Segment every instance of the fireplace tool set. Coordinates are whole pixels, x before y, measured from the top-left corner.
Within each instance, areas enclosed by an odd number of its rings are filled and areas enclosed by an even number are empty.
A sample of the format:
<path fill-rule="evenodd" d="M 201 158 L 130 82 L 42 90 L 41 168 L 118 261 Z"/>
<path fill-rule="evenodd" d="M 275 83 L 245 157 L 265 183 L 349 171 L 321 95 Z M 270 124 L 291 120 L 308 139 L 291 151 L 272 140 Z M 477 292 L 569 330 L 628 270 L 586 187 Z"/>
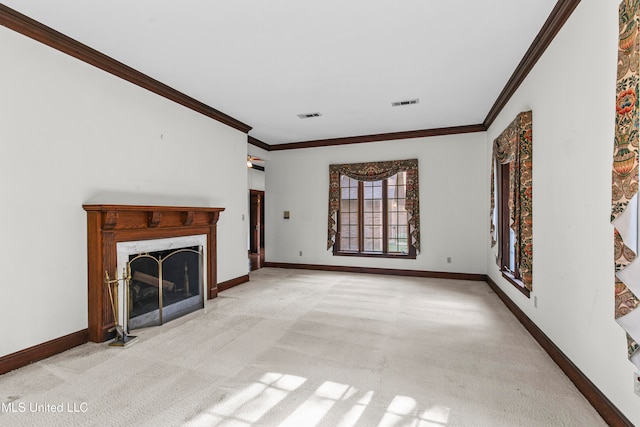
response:
<path fill-rule="evenodd" d="M 116 330 L 116 337 L 109 344 L 109 346 L 114 346 L 123 347 L 135 341 L 137 336 L 128 335 L 128 310 L 125 309 L 125 313 L 124 326 L 120 324 L 118 292 L 119 282 L 122 281 L 124 286 L 123 305 L 125 308 L 129 306 L 129 287 L 131 279 L 131 275 L 129 263 L 128 262 L 125 269 L 124 267 L 122 278 L 118 278 L 116 273 L 114 279 L 111 279 L 107 271 L 105 271 L 105 283 L 108 287 L 109 296 L 113 313 L 115 325 L 113 328 L 109 329 L 109 332 Z"/>

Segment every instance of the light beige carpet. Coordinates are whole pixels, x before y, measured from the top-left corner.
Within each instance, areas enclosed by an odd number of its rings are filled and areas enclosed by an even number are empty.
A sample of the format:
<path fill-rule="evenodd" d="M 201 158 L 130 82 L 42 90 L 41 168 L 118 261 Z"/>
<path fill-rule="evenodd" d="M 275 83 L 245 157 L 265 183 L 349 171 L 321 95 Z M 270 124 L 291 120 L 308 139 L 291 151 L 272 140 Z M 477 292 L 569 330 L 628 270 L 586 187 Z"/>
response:
<path fill-rule="evenodd" d="M 253 271 L 250 282 L 221 293 L 219 298 L 207 302 L 206 309 L 160 327 L 136 331 L 139 341 L 125 349 L 90 343 L 0 377 L 0 426 L 435 426 L 602 426 L 606 424 L 549 357 L 530 336 L 485 283 L 479 282 L 275 269 Z"/>

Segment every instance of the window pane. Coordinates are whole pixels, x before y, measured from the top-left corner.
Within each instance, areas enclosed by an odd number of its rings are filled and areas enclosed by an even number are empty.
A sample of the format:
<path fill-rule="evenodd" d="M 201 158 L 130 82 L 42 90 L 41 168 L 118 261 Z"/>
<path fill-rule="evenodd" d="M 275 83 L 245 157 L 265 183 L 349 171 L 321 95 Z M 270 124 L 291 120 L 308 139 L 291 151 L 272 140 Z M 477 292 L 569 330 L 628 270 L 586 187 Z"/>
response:
<path fill-rule="evenodd" d="M 340 226 L 341 238 L 340 242 L 342 250 L 349 250 L 351 246 L 351 238 L 356 237 L 358 231 L 357 227 L 358 203 L 357 196 L 358 198 L 358 182 L 346 176 L 342 175 L 340 178 L 340 193 L 343 199 L 340 205 L 341 212 L 340 219 L 341 221 Z"/>
<path fill-rule="evenodd" d="M 396 226 L 398 221 L 398 216 L 396 212 L 390 212 L 388 215 L 388 222 L 389 226 Z"/>
<path fill-rule="evenodd" d="M 400 225 L 404 225 L 408 224 L 408 216 L 405 210 L 404 212 L 399 212 L 397 215 L 397 224 Z"/>
<path fill-rule="evenodd" d="M 382 252 L 382 235 L 383 213 L 382 209 L 383 185 L 382 181 L 363 182 L 364 190 L 364 199 L 363 208 L 365 212 L 363 215 L 364 226 L 363 230 L 364 234 L 364 252 Z"/>
<path fill-rule="evenodd" d="M 340 181 L 340 194 L 341 198 L 340 205 L 340 231 L 340 250 L 351 251 L 358 251 L 357 243 L 358 229 L 357 225 L 358 217 L 358 181 L 352 179 L 341 174 Z M 354 246 L 354 240 L 357 245 Z"/>
<path fill-rule="evenodd" d="M 396 239 L 390 239 L 389 242 L 388 248 L 388 252 L 399 253 L 408 253 L 408 239 L 398 238 Z"/>
<path fill-rule="evenodd" d="M 351 238 L 350 241 L 350 249 L 354 251 L 358 251 L 359 250 L 358 243 L 358 239 L 356 238 Z"/>
<path fill-rule="evenodd" d="M 389 185 L 389 186 L 387 189 L 387 198 L 391 199 L 395 199 L 396 195 L 396 187 Z"/>
<path fill-rule="evenodd" d="M 509 227 L 509 263 L 508 267 L 513 273 L 515 270 L 515 265 L 516 267 L 515 258 L 515 233 L 513 229 Z"/>
<path fill-rule="evenodd" d="M 364 212 L 372 212 L 373 210 L 373 205 L 374 201 L 365 199 L 364 204 Z"/>
<path fill-rule="evenodd" d="M 348 213 L 341 213 L 340 216 L 341 225 L 348 225 L 350 220 L 350 214 Z"/>
<path fill-rule="evenodd" d="M 375 187 L 373 193 L 373 198 L 376 199 L 382 199 L 382 188 L 381 186 L 379 187 Z"/>
<path fill-rule="evenodd" d="M 369 226 L 365 226 L 364 229 L 364 236 L 365 238 L 369 238 L 373 237 L 374 232 L 373 229 L 374 227 Z"/>
<path fill-rule="evenodd" d="M 340 240 L 340 249 L 343 250 L 347 250 L 349 249 L 349 245 L 350 239 L 343 236 Z"/>
<path fill-rule="evenodd" d="M 408 253 L 407 220 L 407 214 L 405 208 L 405 199 L 406 189 L 405 185 L 406 181 L 406 172 L 400 172 L 389 179 L 387 210 L 387 221 L 388 225 L 387 234 L 388 238 L 387 247 L 387 251 L 391 253 Z"/>
<path fill-rule="evenodd" d="M 365 200 L 373 198 L 372 197 L 373 192 L 371 187 L 366 185 L 366 183 L 365 182 L 364 191 L 364 198 Z"/>

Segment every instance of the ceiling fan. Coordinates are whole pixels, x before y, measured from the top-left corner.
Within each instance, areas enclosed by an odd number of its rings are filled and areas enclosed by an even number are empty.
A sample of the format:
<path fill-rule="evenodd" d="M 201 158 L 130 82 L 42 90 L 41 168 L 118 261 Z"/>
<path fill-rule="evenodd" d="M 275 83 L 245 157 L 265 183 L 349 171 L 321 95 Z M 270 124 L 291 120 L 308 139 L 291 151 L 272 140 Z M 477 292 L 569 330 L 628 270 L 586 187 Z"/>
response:
<path fill-rule="evenodd" d="M 264 160 L 258 157 L 247 155 L 247 167 L 252 168 L 256 166 L 255 163 L 256 162 L 263 162 Z"/>

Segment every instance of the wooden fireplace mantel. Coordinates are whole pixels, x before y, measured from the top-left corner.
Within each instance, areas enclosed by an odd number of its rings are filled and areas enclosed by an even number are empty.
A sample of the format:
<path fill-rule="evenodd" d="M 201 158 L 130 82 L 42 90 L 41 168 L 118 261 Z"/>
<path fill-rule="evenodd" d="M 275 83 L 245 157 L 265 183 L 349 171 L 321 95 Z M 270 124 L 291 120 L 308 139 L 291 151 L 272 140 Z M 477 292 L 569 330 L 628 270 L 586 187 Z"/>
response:
<path fill-rule="evenodd" d="M 205 285 L 208 299 L 216 297 L 218 292 L 217 283 L 217 264 L 216 225 L 220 214 L 225 208 L 200 207 L 157 206 L 89 204 L 82 206 L 87 213 L 88 275 L 88 323 L 89 339 L 94 342 L 101 342 L 112 338 L 115 333 L 109 331 L 114 325 L 114 320 L 105 280 L 105 271 L 112 276 L 116 274 L 117 262 L 116 246 L 118 242 L 145 240 L 205 234 L 207 238 L 207 281 Z"/>

